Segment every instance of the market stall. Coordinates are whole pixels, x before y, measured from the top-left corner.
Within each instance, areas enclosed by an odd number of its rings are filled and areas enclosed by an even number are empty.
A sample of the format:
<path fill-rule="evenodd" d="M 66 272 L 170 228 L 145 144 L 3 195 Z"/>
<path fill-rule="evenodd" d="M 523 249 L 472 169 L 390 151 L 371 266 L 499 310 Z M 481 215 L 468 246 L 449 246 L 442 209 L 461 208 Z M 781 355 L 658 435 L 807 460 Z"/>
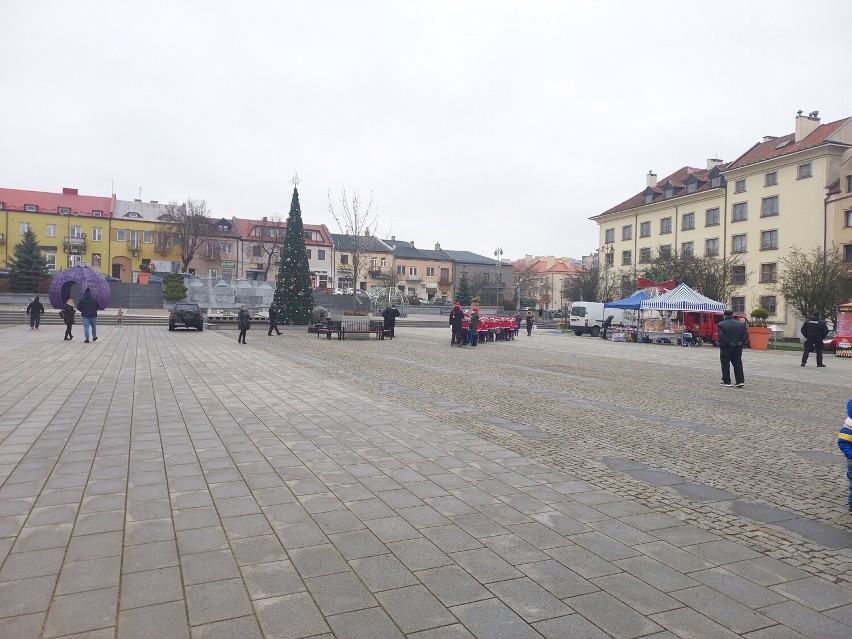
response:
<path fill-rule="evenodd" d="M 682 340 L 684 329 L 683 324 L 677 321 L 677 312 L 723 312 L 727 306 L 723 303 L 718 302 L 704 296 L 682 283 L 673 289 L 654 298 L 648 299 L 640 302 L 639 341 L 652 342 L 678 343 Z M 649 311 L 656 311 L 660 314 L 658 318 L 644 317 L 644 313 Z"/>
<path fill-rule="evenodd" d="M 608 302 L 604 304 L 604 309 L 612 308 L 626 311 L 624 315 L 624 322 L 619 325 L 614 325 L 611 334 L 613 341 L 636 341 L 639 327 L 638 324 L 638 316 L 641 302 L 651 298 L 651 294 L 646 290 L 639 290 L 629 297 L 619 300 Z M 652 292 L 656 292 L 655 288 Z"/>

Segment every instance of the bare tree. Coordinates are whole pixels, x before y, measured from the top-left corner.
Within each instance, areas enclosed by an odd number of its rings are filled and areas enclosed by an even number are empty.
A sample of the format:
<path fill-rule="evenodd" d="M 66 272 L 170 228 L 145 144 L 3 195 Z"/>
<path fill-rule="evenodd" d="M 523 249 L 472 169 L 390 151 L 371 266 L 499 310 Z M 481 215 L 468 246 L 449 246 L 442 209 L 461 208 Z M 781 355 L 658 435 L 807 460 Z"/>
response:
<path fill-rule="evenodd" d="M 372 193 L 368 202 L 364 203 L 357 188 L 349 198 L 344 185 L 340 194 L 340 207 L 336 210 L 332 202 L 329 189 L 328 197 L 329 201 L 329 211 L 336 223 L 342 235 L 348 236 L 350 242 L 349 253 L 351 257 L 351 267 L 353 275 L 353 291 L 357 286 L 361 276 L 365 273 L 369 265 L 369 260 L 365 253 L 365 238 L 375 235 L 377 223 L 377 216 L 372 210 Z M 355 295 L 352 295 L 352 311 L 356 310 L 357 301 Z"/>
<path fill-rule="evenodd" d="M 260 226 L 261 240 L 259 244 L 264 266 L 263 274 L 265 281 L 269 279 L 268 274 L 277 258 L 280 256 L 280 252 L 283 247 L 286 230 L 280 214 L 274 214 L 268 218 L 270 226 Z"/>
<path fill-rule="evenodd" d="M 561 295 L 565 299 L 573 301 L 607 301 L 607 297 L 606 292 L 602 291 L 603 278 L 599 266 L 583 264 L 580 269 L 572 273 L 567 274 L 563 279 Z"/>
<path fill-rule="evenodd" d="M 731 298 L 747 280 L 748 274 L 744 272 L 745 265 L 740 255 L 720 256 L 722 257 L 707 256 L 692 258 L 689 271 L 684 280 L 689 286 L 710 299 L 726 303 L 730 303 Z M 737 271 L 742 271 L 738 276 Z"/>
<path fill-rule="evenodd" d="M 172 254 L 173 248 L 178 248 L 183 272 L 186 272 L 197 251 L 204 245 L 210 232 L 211 222 L 210 213 L 205 200 L 199 200 L 187 199 L 184 203 L 170 202 L 167 208 L 167 212 L 158 226 L 158 232 L 163 240 L 158 240 L 156 250 L 158 254 L 165 256 Z"/>
<path fill-rule="evenodd" d="M 543 286 L 546 286 L 546 276 L 534 268 L 535 261 L 528 263 L 523 260 L 519 260 L 513 263 L 512 272 L 512 282 L 515 292 L 516 308 L 520 308 L 523 299 L 538 299 Z"/>
<path fill-rule="evenodd" d="M 814 312 L 823 317 L 830 317 L 836 323 L 837 308 L 852 291 L 852 265 L 844 261 L 840 249 L 836 247 L 825 249 L 817 247 L 808 252 L 794 246 L 786 257 L 781 259 L 782 271 L 779 275 L 778 291 L 785 297 L 786 301 L 802 315 L 809 318 Z"/>

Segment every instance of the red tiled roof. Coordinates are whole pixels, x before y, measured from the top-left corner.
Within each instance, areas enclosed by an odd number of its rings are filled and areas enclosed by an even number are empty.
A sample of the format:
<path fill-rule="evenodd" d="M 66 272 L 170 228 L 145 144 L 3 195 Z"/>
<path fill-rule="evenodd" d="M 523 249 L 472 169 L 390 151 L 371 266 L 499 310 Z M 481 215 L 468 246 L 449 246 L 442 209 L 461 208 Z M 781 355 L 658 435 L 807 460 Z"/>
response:
<path fill-rule="evenodd" d="M 4 203 L 4 209 L 24 211 L 26 205 L 34 205 L 38 206 L 38 212 L 58 214 L 59 207 L 68 207 L 74 215 L 92 217 L 92 211 L 101 211 L 103 217 L 110 217 L 113 211 L 113 197 L 90 196 L 67 193 L 55 193 L 12 189 L 0 188 L 0 202 Z"/>
<path fill-rule="evenodd" d="M 667 184 L 671 183 L 675 190 L 673 199 L 685 195 L 686 182 L 690 176 L 694 176 L 699 182 L 698 187 L 694 193 L 698 193 L 710 190 L 710 179 L 709 175 L 712 170 L 702 169 L 686 166 L 657 181 L 654 187 L 647 187 L 627 200 L 607 210 L 595 217 L 600 217 L 605 215 L 635 208 L 645 205 L 645 195 L 650 188 L 654 195 L 653 203 L 659 202 L 664 196 L 664 191 Z M 729 165 L 721 164 L 718 169 L 725 169 Z"/>
<path fill-rule="evenodd" d="M 238 218 L 233 218 L 237 229 L 241 238 L 244 239 L 254 238 L 251 232 L 255 227 L 278 228 L 286 228 L 286 222 L 279 222 Z M 305 240 L 306 246 L 333 246 L 330 234 L 326 226 L 322 225 L 303 224 L 303 229 L 318 232 L 321 240 Z"/>
<path fill-rule="evenodd" d="M 819 146 L 830 141 L 831 136 L 835 134 L 842 126 L 850 122 L 852 118 L 847 118 L 819 126 L 812 132 L 797 143 L 793 141 L 796 134 L 790 134 L 763 142 L 757 143 L 725 168 L 729 170 L 739 168 L 763 161 Z"/>

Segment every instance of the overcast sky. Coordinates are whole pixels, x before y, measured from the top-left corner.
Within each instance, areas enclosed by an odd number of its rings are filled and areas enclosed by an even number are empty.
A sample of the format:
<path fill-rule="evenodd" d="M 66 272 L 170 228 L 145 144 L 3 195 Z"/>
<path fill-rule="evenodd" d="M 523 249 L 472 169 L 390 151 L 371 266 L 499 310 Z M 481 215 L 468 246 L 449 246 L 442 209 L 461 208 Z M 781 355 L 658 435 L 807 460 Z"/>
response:
<path fill-rule="evenodd" d="M 303 221 L 337 227 L 328 212 L 328 192 L 338 207 L 341 186 L 373 196 L 381 235 L 414 241 L 417 247 L 469 250 L 491 257 L 500 246 L 506 259 L 532 254 L 580 257 L 597 249 L 597 226 L 588 219 L 643 189 L 649 169 L 662 177 L 685 165 L 704 167 L 711 156 L 730 161 L 764 136 L 792 133 L 796 110 L 819 110 L 823 123 L 852 116 L 852 84 L 847 79 L 851 48 L 845 33 L 852 22 L 852 3 L 847 0 L 672 2 L 334 1 L 75 1 L 0 0 L 3 40 L 0 52 L 0 187 L 52 191 L 72 186 L 89 195 L 110 195 L 112 185 L 118 198 L 166 201 L 204 198 L 216 216 L 257 218 L 289 212 L 293 174 L 298 172 Z"/>

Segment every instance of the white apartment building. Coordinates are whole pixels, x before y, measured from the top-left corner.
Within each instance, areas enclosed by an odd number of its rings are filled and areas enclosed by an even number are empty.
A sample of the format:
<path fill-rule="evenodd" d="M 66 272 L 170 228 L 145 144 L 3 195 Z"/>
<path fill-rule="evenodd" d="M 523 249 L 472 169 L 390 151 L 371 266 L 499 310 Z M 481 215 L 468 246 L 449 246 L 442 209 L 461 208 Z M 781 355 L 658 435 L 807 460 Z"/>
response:
<path fill-rule="evenodd" d="M 793 246 L 808 251 L 819 246 L 841 246 L 847 259 L 852 261 L 852 176 L 852 117 L 821 125 L 817 111 L 806 115 L 798 112 L 793 133 L 781 137 L 767 136 L 728 164 L 712 158 L 703 169 L 684 167 L 659 181 L 653 172 L 647 176 L 645 190 L 591 219 L 598 224 L 603 267 L 633 279 L 643 274 L 643 266 L 658 255 L 677 250 L 680 254 L 717 256 L 739 254 L 745 265 L 732 275 L 739 286 L 731 300 L 723 300 L 735 311 L 747 314 L 760 305 L 770 311 L 770 322 L 779 326 L 787 337 L 795 336 L 797 316 L 776 290 L 782 260 Z"/>

